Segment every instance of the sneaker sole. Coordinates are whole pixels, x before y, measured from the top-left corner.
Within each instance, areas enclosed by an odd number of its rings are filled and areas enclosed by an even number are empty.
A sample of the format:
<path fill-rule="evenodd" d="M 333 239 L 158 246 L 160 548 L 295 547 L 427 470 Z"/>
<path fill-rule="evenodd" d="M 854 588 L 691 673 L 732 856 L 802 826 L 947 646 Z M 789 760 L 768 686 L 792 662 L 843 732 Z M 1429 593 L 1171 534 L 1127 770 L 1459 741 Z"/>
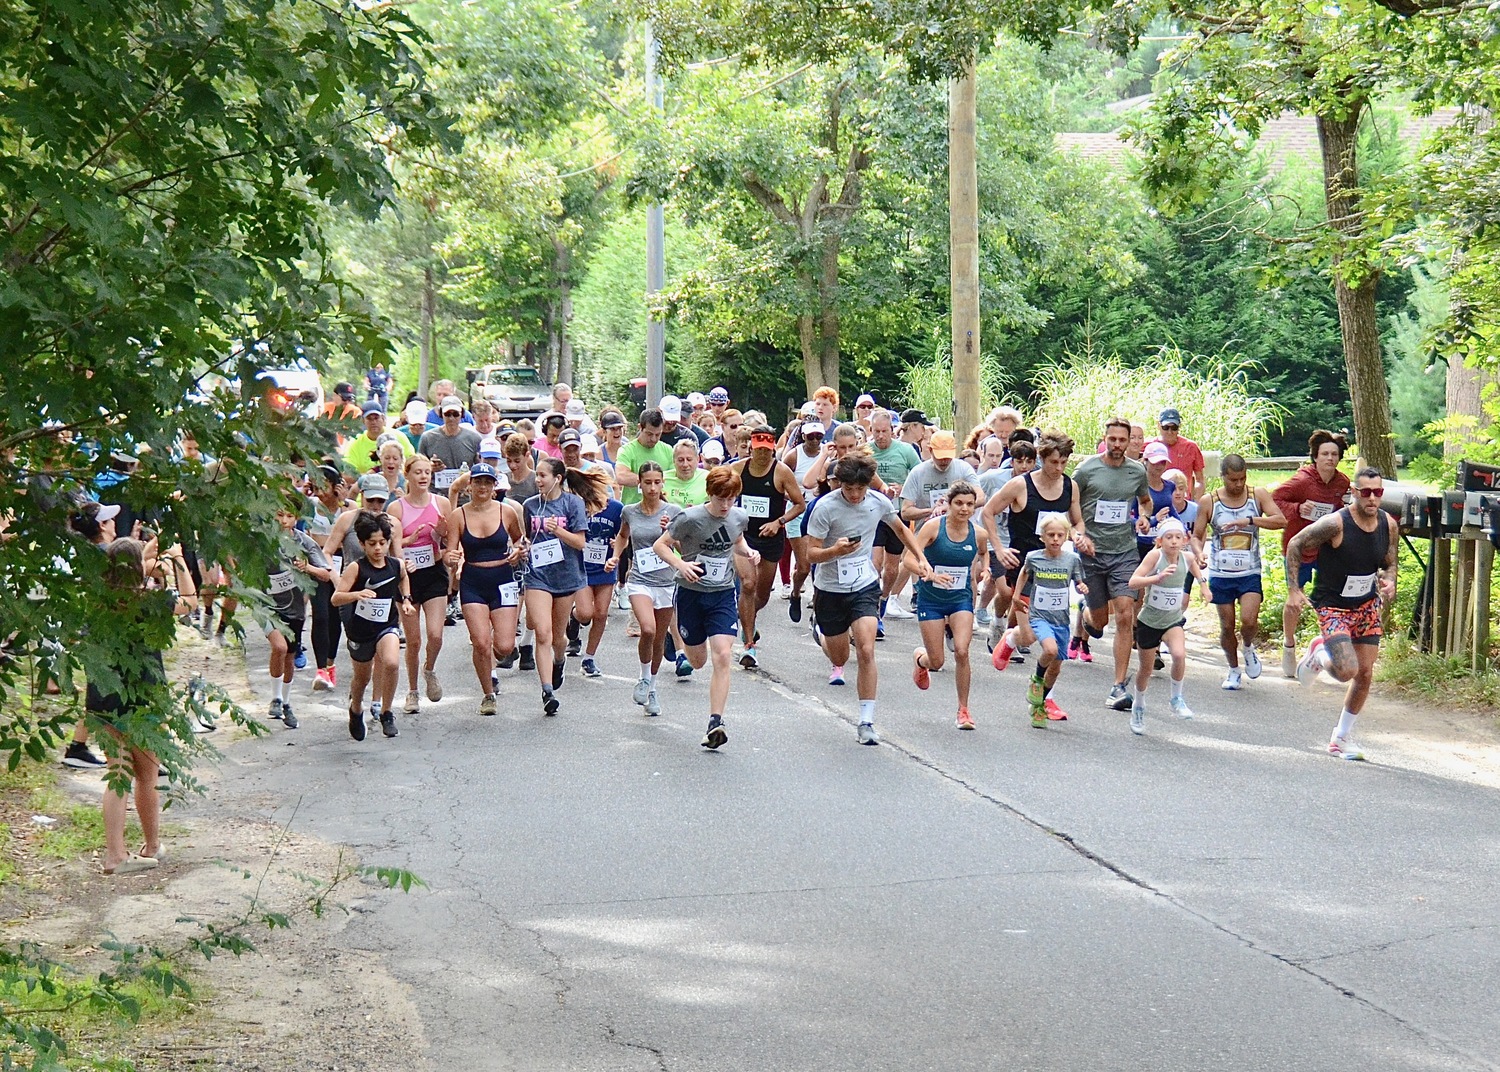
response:
<path fill-rule="evenodd" d="M 721 747 L 727 742 L 728 738 L 727 732 L 721 727 L 717 727 L 706 735 L 702 743 L 702 747 L 712 751 Z"/>

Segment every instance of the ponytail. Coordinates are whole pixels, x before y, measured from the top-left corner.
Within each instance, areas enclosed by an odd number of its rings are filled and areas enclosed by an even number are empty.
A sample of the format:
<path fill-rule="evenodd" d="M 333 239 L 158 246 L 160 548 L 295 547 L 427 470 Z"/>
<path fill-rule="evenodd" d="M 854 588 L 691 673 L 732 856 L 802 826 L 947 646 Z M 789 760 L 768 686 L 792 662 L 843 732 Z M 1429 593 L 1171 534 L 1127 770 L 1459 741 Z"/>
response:
<path fill-rule="evenodd" d="M 606 474 L 600 470 L 585 472 L 579 469 L 565 468 L 562 478 L 565 488 L 583 499 L 587 513 L 591 516 L 600 512 L 606 507 L 610 499 L 611 482 Z"/>

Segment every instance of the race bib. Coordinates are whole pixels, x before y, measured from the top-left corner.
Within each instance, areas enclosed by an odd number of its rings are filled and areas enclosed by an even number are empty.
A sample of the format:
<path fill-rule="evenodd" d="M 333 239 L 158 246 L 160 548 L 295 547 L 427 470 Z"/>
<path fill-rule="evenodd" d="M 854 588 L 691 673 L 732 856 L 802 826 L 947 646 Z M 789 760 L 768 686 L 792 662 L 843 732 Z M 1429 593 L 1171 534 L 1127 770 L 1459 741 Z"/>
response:
<path fill-rule="evenodd" d="M 1220 550 L 1217 556 L 1217 561 L 1216 565 L 1219 572 L 1245 572 L 1251 570 L 1254 564 L 1254 556 L 1252 552 L 1240 550 Z"/>
<path fill-rule="evenodd" d="M 562 542 L 557 539 L 551 539 L 532 544 L 530 551 L 530 562 L 533 567 L 543 567 L 560 562 L 563 558 Z"/>
<path fill-rule="evenodd" d="M 1069 594 L 1068 589 L 1055 587 L 1042 587 L 1038 585 L 1034 590 L 1031 602 L 1033 610 L 1043 612 L 1063 612 L 1067 610 L 1069 601 Z"/>
<path fill-rule="evenodd" d="M 370 599 L 358 601 L 354 605 L 354 616 L 376 623 L 384 623 L 389 622 L 393 600 L 389 598 L 382 599 Z"/>
<path fill-rule="evenodd" d="M 520 593 L 520 587 L 518 582 L 511 581 L 498 586 L 501 607 L 512 607 L 519 605 Z"/>
<path fill-rule="evenodd" d="M 1129 510 L 1129 502 L 1116 500 L 1099 500 L 1096 505 L 1094 521 L 1101 524 L 1124 524 L 1128 522 Z"/>
<path fill-rule="evenodd" d="M 634 561 L 636 569 L 643 573 L 652 573 L 661 570 L 664 564 L 658 555 L 651 548 L 639 548 L 634 553 Z"/>
<path fill-rule="evenodd" d="M 1059 518 L 1070 528 L 1068 514 L 1058 511 L 1040 511 L 1038 514 L 1035 529 L 1035 534 L 1039 537 L 1043 535 L 1043 527 L 1046 522 L 1053 518 Z"/>
<path fill-rule="evenodd" d="M 607 562 L 609 546 L 606 541 L 590 541 L 586 543 L 583 554 L 584 560 L 586 564 L 602 567 Z"/>
<path fill-rule="evenodd" d="M 742 495 L 741 504 L 750 518 L 769 519 L 770 515 L 770 496 L 764 496 Z"/>
<path fill-rule="evenodd" d="M 1160 610 L 1172 612 L 1179 612 L 1185 605 L 1187 598 L 1187 593 L 1184 589 L 1177 587 L 1168 587 L 1161 585 L 1153 585 L 1147 599 L 1148 606 Z"/>
<path fill-rule="evenodd" d="M 933 567 L 935 574 L 939 577 L 944 577 L 952 579 L 946 584 L 939 584 L 938 587 L 953 591 L 958 591 L 968 587 L 971 574 L 970 567 L 964 567 L 940 565 Z"/>
<path fill-rule="evenodd" d="M 403 555 L 409 570 L 419 570 L 433 566 L 436 561 L 434 549 L 430 544 L 424 544 L 403 549 Z"/>
<path fill-rule="evenodd" d="M 336 578 L 342 573 L 343 567 L 342 555 L 333 555 L 330 560 L 331 562 L 331 569 L 333 577 Z"/>
<path fill-rule="evenodd" d="M 1378 574 L 1372 573 L 1364 575 L 1354 575 L 1347 577 L 1341 595 L 1345 598 L 1355 598 L 1368 596 L 1374 589 Z"/>
<path fill-rule="evenodd" d="M 715 585 L 723 584 L 727 580 L 729 573 L 730 563 L 728 559 L 715 558 L 702 560 L 698 563 L 702 568 L 700 583 Z"/>
<path fill-rule="evenodd" d="M 853 555 L 846 555 L 835 560 L 837 565 L 837 577 L 839 584 L 857 590 L 868 586 L 876 581 L 877 577 L 872 563 L 869 558 L 860 553 Z"/>
<path fill-rule="evenodd" d="M 451 468 L 445 468 L 435 472 L 433 476 L 433 488 L 440 491 L 446 491 L 451 488 L 458 474 L 458 470 Z"/>
<path fill-rule="evenodd" d="M 1335 508 L 1332 504 L 1316 502 L 1310 504 L 1312 509 L 1310 520 L 1317 520 L 1334 512 Z"/>
<path fill-rule="evenodd" d="M 269 590 L 271 594 L 276 595 L 285 593 L 295 588 L 295 582 L 291 571 L 283 571 L 269 575 Z"/>

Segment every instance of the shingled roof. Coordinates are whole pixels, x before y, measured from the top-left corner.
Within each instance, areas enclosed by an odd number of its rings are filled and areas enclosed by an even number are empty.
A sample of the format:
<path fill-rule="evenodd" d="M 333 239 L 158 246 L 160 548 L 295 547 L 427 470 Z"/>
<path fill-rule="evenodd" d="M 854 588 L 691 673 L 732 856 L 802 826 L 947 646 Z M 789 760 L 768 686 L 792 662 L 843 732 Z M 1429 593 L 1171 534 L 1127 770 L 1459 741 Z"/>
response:
<path fill-rule="evenodd" d="M 1320 156 L 1315 120 L 1311 117 L 1289 112 L 1265 124 L 1258 145 L 1269 152 L 1270 170 L 1279 171 L 1294 159 L 1316 162 Z M 1100 160 L 1112 166 L 1123 168 L 1136 154 L 1135 150 L 1122 140 L 1118 131 L 1104 132 L 1066 132 L 1055 135 L 1055 144 L 1058 150 L 1086 160 Z M 1453 122 L 1461 114 L 1458 108 L 1443 108 L 1428 116 L 1408 116 L 1402 124 L 1401 138 L 1414 147 L 1432 131 Z"/>

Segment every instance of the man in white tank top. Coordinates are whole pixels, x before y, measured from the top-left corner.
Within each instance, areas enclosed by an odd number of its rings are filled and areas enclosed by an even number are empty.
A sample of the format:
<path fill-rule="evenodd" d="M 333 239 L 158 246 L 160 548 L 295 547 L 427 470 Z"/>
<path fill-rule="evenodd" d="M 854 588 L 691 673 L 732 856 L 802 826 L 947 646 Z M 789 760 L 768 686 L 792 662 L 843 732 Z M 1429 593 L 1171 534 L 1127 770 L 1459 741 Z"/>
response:
<path fill-rule="evenodd" d="M 1221 688 L 1231 691 L 1241 689 L 1243 677 L 1259 678 L 1262 664 L 1254 647 L 1263 597 L 1259 530 L 1284 528 L 1285 519 L 1268 490 L 1248 487 L 1246 465 L 1240 454 L 1227 454 L 1219 465 L 1223 487 L 1202 497 L 1193 528 L 1193 545 L 1201 568 L 1207 569 L 1211 603 L 1216 607 L 1220 621 L 1220 641 L 1229 669 Z"/>

